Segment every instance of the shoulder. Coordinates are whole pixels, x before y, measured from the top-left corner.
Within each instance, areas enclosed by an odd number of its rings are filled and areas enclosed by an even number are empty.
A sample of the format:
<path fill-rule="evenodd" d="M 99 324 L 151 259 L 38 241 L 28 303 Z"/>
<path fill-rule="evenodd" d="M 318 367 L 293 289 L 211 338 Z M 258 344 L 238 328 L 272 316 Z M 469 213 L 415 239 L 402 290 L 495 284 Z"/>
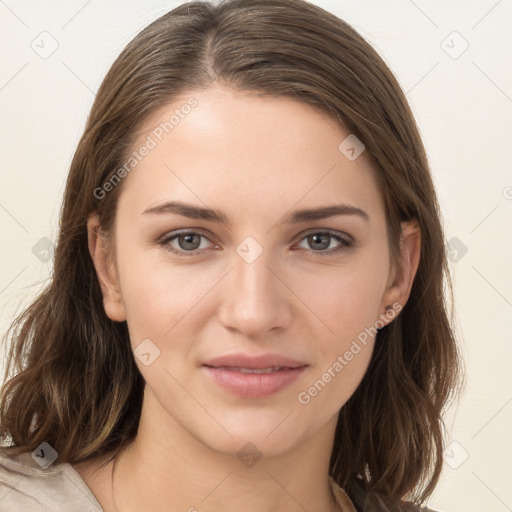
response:
<path fill-rule="evenodd" d="M 5 512 L 48 512 L 70 510 L 78 512 L 104 512 L 90 490 L 80 476 L 69 463 L 52 464 L 46 468 L 41 467 L 32 456 L 31 451 L 16 455 L 11 453 L 4 447 L 0 447 L 0 511 Z"/>

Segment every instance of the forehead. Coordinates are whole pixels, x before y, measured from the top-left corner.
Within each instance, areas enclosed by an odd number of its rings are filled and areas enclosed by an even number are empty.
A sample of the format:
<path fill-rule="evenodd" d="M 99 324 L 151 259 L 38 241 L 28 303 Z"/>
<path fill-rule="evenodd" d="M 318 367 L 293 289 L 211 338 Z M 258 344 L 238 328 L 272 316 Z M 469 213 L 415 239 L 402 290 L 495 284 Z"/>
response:
<path fill-rule="evenodd" d="M 244 207 L 260 215 L 289 209 L 299 202 L 301 206 L 324 204 L 357 199 L 358 205 L 376 213 L 382 204 L 370 161 L 364 153 L 351 162 L 339 147 L 350 134 L 330 117 L 309 104 L 286 97 L 262 97 L 250 92 L 215 87 L 204 91 L 191 91 L 181 95 L 155 112 L 138 131 L 138 139 L 132 150 L 141 152 L 144 146 L 148 147 L 126 179 L 123 195 L 140 214 L 150 204 L 168 199 L 200 201 L 211 207 Z"/>

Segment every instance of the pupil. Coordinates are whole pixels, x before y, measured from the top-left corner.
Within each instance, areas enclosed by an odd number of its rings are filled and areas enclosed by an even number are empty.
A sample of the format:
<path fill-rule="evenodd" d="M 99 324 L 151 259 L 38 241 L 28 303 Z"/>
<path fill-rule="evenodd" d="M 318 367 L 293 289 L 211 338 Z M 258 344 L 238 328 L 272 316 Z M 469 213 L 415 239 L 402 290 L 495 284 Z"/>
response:
<path fill-rule="evenodd" d="M 313 238 L 314 242 L 317 243 L 318 243 L 318 239 L 324 238 L 324 244 L 319 243 L 324 246 L 320 247 L 323 248 L 329 247 L 328 246 L 328 239 L 329 235 L 312 235 L 311 238 Z M 327 239 L 327 244 L 325 244 L 325 242 Z"/>
<path fill-rule="evenodd" d="M 187 234 L 189 235 L 184 235 L 183 238 L 185 239 L 185 248 L 192 249 L 198 248 L 197 247 L 197 243 L 196 246 L 192 247 L 188 247 L 186 246 L 188 243 L 192 243 L 190 241 L 191 237 L 192 239 L 198 235 L 191 234 Z M 194 245 L 193 243 L 191 244 Z"/>

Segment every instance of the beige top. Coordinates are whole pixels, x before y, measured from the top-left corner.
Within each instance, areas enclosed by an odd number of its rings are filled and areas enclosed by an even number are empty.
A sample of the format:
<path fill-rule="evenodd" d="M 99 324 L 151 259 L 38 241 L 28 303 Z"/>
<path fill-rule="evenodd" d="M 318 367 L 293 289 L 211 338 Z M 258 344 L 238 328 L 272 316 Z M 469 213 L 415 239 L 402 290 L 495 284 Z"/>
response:
<path fill-rule="evenodd" d="M 77 471 L 68 463 L 53 464 L 44 469 L 33 459 L 29 451 L 16 456 L 0 452 L 0 511 L 5 512 L 103 512 L 102 508 Z"/>
<path fill-rule="evenodd" d="M 41 467 L 32 457 L 29 451 L 16 456 L 0 452 L 0 511 L 8 512 L 104 512 L 91 491 L 78 473 L 70 463 L 51 464 L 47 469 Z M 330 477 L 330 483 L 336 498 L 343 512 L 357 512 L 347 494 Z"/>
<path fill-rule="evenodd" d="M 340 506 L 342 512 L 357 512 L 357 511 L 351 500 L 345 491 L 329 476 L 329 481 L 337 502 Z"/>

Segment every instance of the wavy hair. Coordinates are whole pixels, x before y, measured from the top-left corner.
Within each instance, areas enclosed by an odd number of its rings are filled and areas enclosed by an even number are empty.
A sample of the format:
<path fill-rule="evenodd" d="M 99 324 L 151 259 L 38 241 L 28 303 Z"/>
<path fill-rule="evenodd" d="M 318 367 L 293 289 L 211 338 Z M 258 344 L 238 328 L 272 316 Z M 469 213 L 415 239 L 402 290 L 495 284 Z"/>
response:
<path fill-rule="evenodd" d="M 156 111 L 184 92 L 208 88 L 212 83 L 274 97 L 291 97 L 322 110 L 365 144 L 384 201 L 391 262 L 399 265 L 400 221 L 417 220 L 422 234 L 420 261 L 408 301 L 394 321 L 379 330 L 369 367 L 357 389 L 340 411 L 329 468 L 330 474 L 359 506 L 375 503 L 393 510 L 407 510 L 403 497 L 420 504 L 432 494 L 442 471 L 445 427 L 442 419 L 448 405 L 456 398 L 463 385 L 462 361 L 453 328 L 453 287 L 446 257 L 440 210 L 423 144 L 412 113 L 398 81 L 376 51 L 351 26 L 333 14 L 304 0 L 225 0 L 218 3 L 195 1 L 178 6 L 147 26 L 124 48 L 102 81 L 69 169 L 62 206 L 52 274 L 46 288 L 11 324 L 3 341 L 10 344 L 0 402 L 0 438 L 14 454 L 34 449 L 45 440 L 59 453 L 58 462 L 76 463 L 124 447 L 136 437 L 145 384 L 132 354 L 126 322 L 114 322 L 107 317 L 96 272 L 88 248 L 87 219 L 97 212 L 103 231 L 113 233 L 117 200 L 123 189 L 123 180 L 102 198 L 97 195 L 126 161 L 142 124 Z"/>

